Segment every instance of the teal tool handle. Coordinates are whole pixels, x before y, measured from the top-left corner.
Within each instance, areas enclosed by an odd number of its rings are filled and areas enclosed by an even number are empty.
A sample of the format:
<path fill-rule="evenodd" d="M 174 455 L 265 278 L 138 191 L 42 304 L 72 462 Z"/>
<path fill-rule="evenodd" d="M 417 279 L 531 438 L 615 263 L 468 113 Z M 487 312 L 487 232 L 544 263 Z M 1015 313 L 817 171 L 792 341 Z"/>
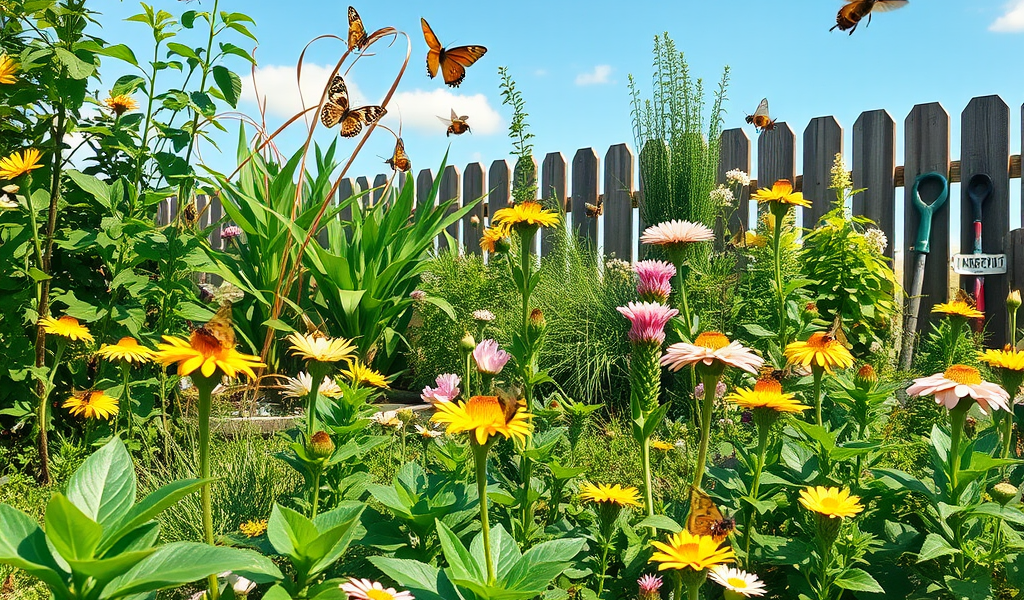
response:
<path fill-rule="evenodd" d="M 917 176 L 912 191 L 912 202 L 920 217 L 916 238 L 913 250 L 920 253 L 925 254 L 930 253 L 930 235 L 933 215 L 944 205 L 948 198 L 949 192 L 949 184 L 947 178 L 938 172 L 931 172 Z M 922 201 L 919 194 L 919 185 L 929 179 L 938 179 L 942 184 L 942 190 L 933 202 L 929 205 Z"/>

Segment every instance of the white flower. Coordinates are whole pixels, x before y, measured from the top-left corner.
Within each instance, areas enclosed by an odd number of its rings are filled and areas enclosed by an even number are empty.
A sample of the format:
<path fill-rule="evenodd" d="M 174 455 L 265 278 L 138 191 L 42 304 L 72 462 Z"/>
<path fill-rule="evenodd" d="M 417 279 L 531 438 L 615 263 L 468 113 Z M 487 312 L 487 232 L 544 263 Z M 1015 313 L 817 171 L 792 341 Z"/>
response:
<path fill-rule="evenodd" d="M 229 571 L 218 574 L 218 579 L 224 579 L 232 588 L 236 598 L 244 598 L 256 588 L 256 583 Z"/>
<path fill-rule="evenodd" d="M 394 410 L 384 411 L 375 413 L 371 418 L 372 421 L 384 427 L 394 427 L 397 429 L 401 429 L 404 425 L 404 421 L 398 417 L 398 412 Z"/>
<path fill-rule="evenodd" d="M 431 439 L 439 437 L 445 433 L 443 431 L 430 428 L 426 427 L 416 424 L 415 429 L 416 433 L 426 439 Z"/>
<path fill-rule="evenodd" d="M 875 228 L 870 228 L 864 234 L 865 240 L 871 245 L 878 254 L 883 254 L 888 244 L 887 238 L 885 234 L 882 230 Z"/>
<path fill-rule="evenodd" d="M 309 395 L 312 385 L 312 376 L 307 372 L 299 372 L 295 378 L 286 378 L 285 383 L 280 386 L 283 396 L 295 398 L 304 398 Z M 327 398 L 337 398 L 341 397 L 343 393 L 333 378 L 329 377 L 325 377 L 319 387 L 320 394 Z"/>
<path fill-rule="evenodd" d="M 482 322 L 490 322 L 494 321 L 496 317 L 490 310 L 483 309 L 473 311 L 472 315 L 473 319 Z"/>
<path fill-rule="evenodd" d="M 735 568 L 731 568 L 724 565 L 715 565 L 710 571 L 708 575 L 711 580 L 729 590 L 737 593 L 745 597 L 754 596 L 761 596 L 765 594 L 766 590 L 763 582 L 754 574 L 743 571 Z"/>
<path fill-rule="evenodd" d="M 713 203 L 720 206 L 730 206 L 735 202 L 735 197 L 731 189 L 728 188 L 724 185 L 719 185 L 718 187 L 710 192 L 710 198 Z"/>
<path fill-rule="evenodd" d="M 381 583 L 365 579 L 350 578 L 348 583 L 343 584 L 339 587 L 345 592 L 350 600 L 414 600 L 413 596 L 410 592 L 406 591 L 399 592 L 393 588 L 384 588 Z"/>
<path fill-rule="evenodd" d="M 750 178 L 747 173 L 739 169 L 732 169 L 734 170 L 727 171 L 725 175 L 727 183 L 730 185 L 737 185 L 745 187 L 750 184 Z"/>

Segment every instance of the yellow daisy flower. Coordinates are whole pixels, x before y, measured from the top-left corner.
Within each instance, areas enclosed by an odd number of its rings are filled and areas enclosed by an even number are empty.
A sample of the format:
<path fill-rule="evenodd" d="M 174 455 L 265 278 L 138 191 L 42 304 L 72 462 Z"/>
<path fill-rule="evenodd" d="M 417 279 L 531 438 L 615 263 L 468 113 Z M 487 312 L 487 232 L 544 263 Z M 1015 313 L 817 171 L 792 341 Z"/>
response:
<path fill-rule="evenodd" d="M 853 517 L 863 511 L 863 506 L 859 503 L 860 497 L 851 494 L 849 489 L 841 489 L 834 487 L 827 488 L 822 486 L 814 487 L 809 486 L 800 492 L 799 502 L 806 509 L 824 516 L 835 518 Z"/>
<path fill-rule="evenodd" d="M 789 180 L 782 179 L 775 182 L 771 189 L 761 188 L 750 197 L 760 203 L 777 203 L 783 205 L 790 205 L 806 207 L 811 206 L 811 202 L 803 197 L 802 192 L 794 192 L 792 184 Z"/>
<path fill-rule="evenodd" d="M 214 337 L 207 334 L 201 328 L 194 331 L 188 340 L 170 336 L 163 336 L 164 343 L 158 344 L 155 361 L 163 365 L 178 364 L 178 374 L 184 376 L 199 370 L 204 377 L 211 377 L 219 369 L 224 375 L 234 378 L 241 372 L 251 378 L 255 378 L 254 368 L 267 366 L 255 356 L 240 353 L 233 347 L 227 347 Z"/>
<path fill-rule="evenodd" d="M 673 449 L 675 447 L 671 444 L 660 440 L 650 440 L 650 447 L 656 450 L 664 451 L 668 451 Z"/>
<path fill-rule="evenodd" d="M 949 302 L 937 304 L 933 306 L 931 312 L 936 313 L 945 314 L 951 316 L 957 316 L 969 319 L 979 319 L 984 317 L 984 314 L 969 303 L 963 300 L 954 300 Z"/>
<path fill-rule="evenodd" d="M 800 364 L 804 366 L 819 367 L 831 374 L 834 367 L 842 369 L 848 368 L 853 365 L 854 361 L 853 357 L 847 348 L 839 341 L 823 332 L 815 332 L 805 341 L 798 341 L 788 344 L 784 353 L 790 365 Z"/>
<path fill-rule="evenodd" d="M 318 333 L 302 335 L 294 333 L 285 338 L 291 343 L 292 354 L 307 360 L 325 363 L 332 363 L 342 361 L 350 362 L 354 358 L 356 347 L 349 340 L 342 338 L 330 338 Z"/>
<path fill-rule="evenodd" d="M 268 522 L 265 518 L 260 520 L 250 520 L 240 525 L 239 529 L 242 534 L 249 538 L 253 538 L 258 537 L 266 532 L 268 526 Z"/>
<path fill-rule="evenodd" d="M 13 180 L 21 175 L 42 167 L 43 165 L 39 163 L 40 153 L 37 149 L 29 148 L 20 153 L 16 152 L 7 157 L 0 160 L 0 179 Z"/>
<path fill-rule="evenodd" d="M 352 362 L 350 368 L 342 373 L 355 385 L 366 385 L 381 388 L 388 388 L 388 381 L 379 371 L 375 370 L 358 360 Z"/>
<path fill-rule="evenodd" d="M 978 359 L 992 367 L 1005 369 L 1011 371 L 1021 372 L 1024 371 L 1024 352 L 1007 347 L 1005 350 L 998 350 L 990 349 L 979 353 Z"/>
<path fill-rule="evenodd" d="M 115 345 L 104 344 L 100 349 L 96 351 L 96 355 L 111 361 L 120 360 L 130 363 L 137 362 L 140 364 L 150 362 L 155 358 L 155 352 L 146 347 L 140 345 L 136 339 L 129 336 L 121 338 Z"/>
<path fill-rule="evenodd" d="M 735 554 L 731 547 L 720 547 L 720 543 L 711 536 L 692 535 L 689 531 L 683 530 L 669 537 L 667 543 L 653 541 L 652 544 L 657 550 L 648 562 L 659 563 L 658 571 L 673 569 L 680 570 L 689 568 L 695 571 L 701 571 L 719 564 L 734 562 Z"/>
<path fill-rule="evenodd" d="M 5 54 L 0 55 L 0 84 L 11 84 L 16 83 L 17 79 L 15 75 L 18 66 L 16 62 L 5 53 Z"/>
<path fill-rule="evenodd" d="M 74 341 L 80 340 L 90 342 L 95 341 L 87 327 L 79 323 L 77 319 L 66 315 L 56 319 L 47 316 L 39 321 L 46 333 L 62 336 Z"/>
<path fill-rule="evenodd" d="M 508 228 L 503 225 L 494 225 L 484 230 L 480 241 L 480 245 L 483 250 L 493 253 L 497 251 L 498 245 L 502 240 L 508 236 Z"/>
<path fill-rule="evenodd" d="M 746 388 L 739 388 L 727 396 L 725 400 L 730 400 L 742 408 L 751 410 L 761 408 L 770 409 L 780 413 L 798 413 L 810 408 L 797 401 L 793 394 L 783 393 L 780 382 L 771 377 L 766 377 L 758 380 L 752 389 Z"/>
<path fill-rule="evenodd" d="M 138 109 L 138 105 L 134 99 L 128 95 L 123 94 L 107 98 L 104 103 L 116 116 L 120 116 L 126 112 L 132 111 Z"/>
<path fill-rule="evenodd" d="M 620 506 L 632 506 L 637 507 L 641 506 L 640 498 L 638 489 L 634 487 L 624 487 L 618 484 L 613 485 L 603 484 L 592 484 L 588 482 L 584 482 L 581 487 L 580 495 L 581 499 L 595 503 L 608 503 Z"/>
<path fill-rule="evenodd" d="M 486 444 L 491 437 L 499 434 L 507 439 L 511 438 L 519 442 L 524 442 L 531 432 L 532 427 L 529 421 L 534 417 L 521 405 L 509 406 L 507 401 L 500 400 L 495 396 L 474 396 L 467 402 L 447 402 L 434 405 L 437 411 L 431 420 L 447 425 L 446 433 L 451 434 L 466 432 L 471 433 L 476 443 L 482 446 Z"/>
<path fill-rule="evenodd" d="M 63 403 L 62 407 L 70 409 L 72 415 L 86 418 L 107 420 L 119 413 L 119 400 L 106 395 L 104 391 L 87 391 L 82 393 L 71 396 Z"/>
<path fill-rule="evenodd" d="M 492 217 L 492 222 L 512 227 L 528 226 L 532 227 L 536 226 L 547 227 L 557 225 L 560 219 L 557 211 L 545 210 L 540 203 L 533 201 L 526 201 L 515 205 L 497 210 Z"/>

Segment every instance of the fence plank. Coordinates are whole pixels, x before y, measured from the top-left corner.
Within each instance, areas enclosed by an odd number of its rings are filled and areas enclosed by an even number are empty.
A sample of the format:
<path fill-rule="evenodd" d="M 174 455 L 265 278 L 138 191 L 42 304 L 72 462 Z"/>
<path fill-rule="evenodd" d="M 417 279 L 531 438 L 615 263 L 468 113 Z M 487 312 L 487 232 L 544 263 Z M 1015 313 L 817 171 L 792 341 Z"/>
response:
<path fill-rule="evenodd" d="M 512 204 L 511 187 L 511 178 L 510 167 L 507 161 L 503 159 L 492 161 L 488 174 L 488 183 L 490 187 L 487 204 L 487 214 L 489 218 L 498 210 Z"/>
<path fill-rule="evenodd" d="M 1009 178 L 1010 134 L 1009 106 L 997 95 L 973 98 L 963 112 L 961 118 L 961 214 L 960 253 L 972 253 L 974 238 L 974 214 L 968 191 L 970 179 L 977 174 L 987 174 L 992 180 L 992 191 L 982 210 L 982 248 L 985 253 L 1004 253 L 1003 241 L 1010 228 Z M 988 275 L 984 279 L 984 308 L 988 330 L 992 337 L 992 345 L 999 348 L 1005 343 L 1007 322 L 1003 302 L 1008 292 L 1007 276 L 1003 275 Z M 975 277 L 960 277 L 960 286 L 970 292 L 974 291 Z"/>
<path fill-rule="evenodd" d="M 1007 262 L 1007 271 L 1010 289 L 1014 289 L 1019 290 L 1024 288 L 1024 229 L 1017 228 L 1006 234 Z"/>
<path fill-rule="evenodd" d="M 416 204 L 417 207 L 428 201 L 431 193 L 434 180 L 434 176 L 431 169 L 422 169 L 417 175 L 415 184 Z"/>
<path fill-rule="evenodd" d="M 802 208 L 803 227 L 813 228 L 821 217 L 831 209 L 835 198 L 835 191 L 830 189 L 831 183 L 831 171 L 836 155 L 843 152 L 843 129 L 833 115 L 813 118 L 803 133 L 803 159 L 802 190 L 803 196 L 811 201 L 811 207 Z"/>
<path fill-rule="evenodd" d="M 358 191 L 355 182 L 352 178 L 344 178 L 339 185 L 338 192 L 338 203 L 342 202 L 356 194 Z M 338 217 L 343 221 L 351 221 L 352 217 L 352 205 L 349 205 L 341 210 Z"/>
<path fill-rule="evenodd" d="M 605 156 L 604 183 L 604 197 L 605 253 L 610 256 L 631 262 L 637 259 L 633 239 L 634 212 L 632 204 L 632 195 L 634 180 L 633 154 L 626 144 L 618 144 L 610 147 Z"/>
<path fill-rule="evenodd" d="M 598 204 L 600 168 L 600 159 L 593 148 L 581 148 L 575 153 L 572 163 L 572 224 L 573 230 L 580 239 L 585 240 L 595 248 L 599 247 L 597 224 L 597 220 L 586 216 L 585 204 L 589 203 L 594 205 Z"/>
<path fill-rule="evenodd" d="M 560 210 L 568 211 L 567 183 L 566 174 L 567 167 L 565 157 L 559 152 L 551 152 L 544 157 L 541 167 L 541 179 L 540 196 L 545 206 L 550 207 L 560 205 Z M 552 228 L 543 228 L 541 238 L 541 254 L 546 256 L 551 249 L 554 232 Z M 559 225 L 564 227 L 565 223 Z"/>
<path fill-rule="evenodd" d="M 220 197 L 218 194 L 212 197 L 208 197 L 210 200 L 210 205 L 207 211 L 207 217 L 206 222 L 208 226 L 221 220 L 224 215 Z M 217 249 L 223 249 L 224 245 L 221 235 L 225 225 L 222 222 L 211 231 L 209 240 L 212 248 Z"/>
<path fill-rule="evenodd" d="M 721 150 L 717 183 L 726 184 L 726 173 L 731 170 L 738 169 L 750 175 L 751 153 L 751 140 L 744 129 L 737 128 L 723 131 L 721 138 Z M 749 187 L 745 186 L 740 190 L 736 200 L 736 209 L 732 216 L 728 225 L 728 230 L 732 233 L 747 228 L 749 217 Z"/>
<path fill-rule="evenodd" d="M 466 166 L 463 179 L 463 202 L 470 202 L 481 199 L 476 205 L 463 219 L 463 243 L 466 253 L 481 255 L 480 241 L 482 232 L 485 225 L 485 218 L 484 213 L 485 203 L 482 199 L 485 194 L 484 168 L 482 164 L 477 161 Z M 476 224 L 472 222 L 474 216 L 477 220 Z"/>
<path fill-rule="evenodd" d="M 531 154 L 527 160 L 521 158 L 517 159 L 513 169 L 512 186 L 512 193 L 513 203 L 529 200 L 537 200 L 539 188 L 538 183 L 539 166 L 535 158 Z M 540 244 L 540 236 L 534 236 L 532 252 L 536 253 L 539 252 Z M 532 194 L 526 190 L 532 187 L 533 189 Z"/>
<path fill-rule="evenodd" d="M 866 216 L 874 221 L 883 232 L 889 242 L 885 250 L 885 255 L 892 259 L 896 242 L 895 229 L 896 210 L 895 199 L 896 134 L 895 121 L 885 109 L 862 112 L 854 125 L 853 136 L 853 185 L 855 189 L 866 189 L 853 197 L 853 214 Z"/>
<path fill-rule="evenodd" d="M 778 122 L 773 131 L 763 131 L 758 138 L 758 163 L 757 176 L 758 186 L 771 188 L 775 181 L 782 179 L 787 179 L 795 184 L 796 176 L 796 157 L 795 134 L 790 126 L 784 122 Z"/>
<path fill-rule="evenodd" d="M 949 174 L 950 158 L 950 116 L 939 103 L 915 105 L 905 121 L 905 159 L 904 178 L 906 191 L 904 205 L 904 285 L 909 291 L 913 277 L 913 253 L 911 247 L 915 240 L 920 217 L 912 204 L 912 190 L 916 177 L 933 171 L 945 175 Z M 949 243 L 950 201 L 933 215 L 930 242 L 931 250 L 926 263 L 918 325 L 918 332 L 926 331 L 931 309 L 934 304 L 944 302 L 949 294 Z M 924 189 L 920 194 L 927 204 L 935 197 L 935 191 Z"/>
<path fill-rule="evenodd" d="M 390 177 L 385 174 L 378 174 L 374 179 L 373 184 L 374 190 L 372 193 L 372 205 L 378 204 L 382 199 L 386 191 L 386 186 Z"/>
<path fill-rule="evenodd" d="M 442 175 L 439 187 L 438 200 L 439 204 L 454 199 L 455 201 L 446 213 L 450 214 L 457 212 L 462 205 L 462 199 L 459 194 L 461 181 L 461 175 L 459 169 L 454 165 L 447 165 Z M 453 237 L 456 241 L 455 250 L 458 251 L 459 245 L 459 223 L 457 220 L 446 228 L 447 233 Z M 442 235 L 438 237 L 438 251 L 448 249 L 447 238 Z"/>

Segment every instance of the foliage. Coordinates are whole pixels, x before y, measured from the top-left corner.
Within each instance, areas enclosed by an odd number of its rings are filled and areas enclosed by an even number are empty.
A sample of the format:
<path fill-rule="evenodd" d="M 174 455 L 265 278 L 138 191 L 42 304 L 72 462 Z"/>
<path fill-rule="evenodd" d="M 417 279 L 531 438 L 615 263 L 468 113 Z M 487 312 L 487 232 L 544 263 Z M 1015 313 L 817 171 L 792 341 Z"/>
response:
<path fill-rule="evenodd" d="M 516 89 L 515 81 L 509 73 L 507 67 L 501 66 L 498 71 L 501 80 L 500 89 L 503 104 L 513 107 L 513 115 L 510 121 L 508 132 L 513 144 L 512 155 L 516 157 L 512 186 L 513 198 L 516 203 L 535 199 L 538 187 L 536 168 L 532 154 L 533 145 L 530 140 L 535 137 L 526 121 L 525 102 L 520 91 Z"/>

